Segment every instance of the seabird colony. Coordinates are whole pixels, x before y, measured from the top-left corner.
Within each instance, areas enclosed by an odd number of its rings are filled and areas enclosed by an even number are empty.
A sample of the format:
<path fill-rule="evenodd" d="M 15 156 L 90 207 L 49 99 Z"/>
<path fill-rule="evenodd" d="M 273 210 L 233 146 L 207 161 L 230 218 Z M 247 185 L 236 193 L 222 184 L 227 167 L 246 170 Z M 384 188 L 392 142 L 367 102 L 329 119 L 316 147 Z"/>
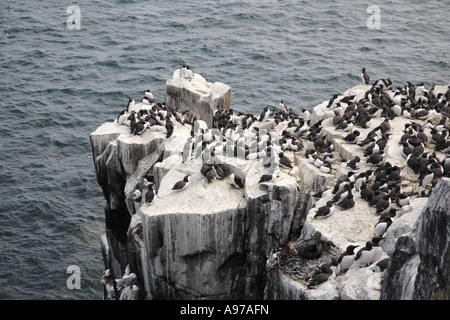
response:
<path fill-rule="evenodd" d="M 318 209 L 315 218 L 325 219 L 338 210 L 346 210 L 355 206 L 355 196 L 366 200 L 380 218 L 374 229 L 374 235 L 360 251 L 354 252 L 356 246 L 350 245 L 338 260 L 329 262 L 321 268 L 320 276 L 311 279 L 311 288 L 348 269 L 349 262 L 359 261 L 360 266 L 367 266 L 372 262 L 370 256 L 387 229 L 393 222 L 398 211 L 405 212 L 410 209 L 409 194 L 403 193 L 401 188 L 402 168 L 386 161 L 387 143 L 391 135 L 391 121 L 396 117 L 404 117 L 410 120 L 403 129 L 403 134 L 398 144 L 407 166 L 417 175 L 422 196 L 427 196 L 440 177 L 450 177 L 450 145 L 448 119 L 450 115 L 450 85 L 446 92 L 435 94 L 433 86 L 427 90 L 423 83 L 414 86 L 411 82 L 392 90 L 392 79 L 375 80 L 362 99 L 356 100 L 354 95 L 339 98 L 339 94 L 334 94 L 325 108 L 334 112 L 333 123 L 337 131 L 345 133 L 344 143 L 355 144 L 363 150 L 364 158 L 357 156 L 347 163 L 348 174 L 338 179 L 333 187 L 332 198 L 327 201 L 325 206 Z M 244 188 L 245 177 L 230 172 L 228 165 L 220 160 L 219 155 L 262 162 L 267 171 L 259 178 L 259 183 L 270 183 L 276 179 L 281 169 L 292 170 L 293 165 L 286 156 L 286 152 L 299 152 L 325 174 L 334 174 L 333 165 L 341 166 L 342 159 L 337 159 L 333 143 L 323 131 L 323 118 L 312 124 L 309 111 L 305 109 L 298 113 L 281 101 L 278 108 L 264 107 L 260 115 L 244 112 L 234 112 L 233 108 L 214 113 L 212 128 L 203 129 L 196 126 L 197 115 L 192 111 L 176 112 L 163 101 L 156 101 L 148 89 L 142 101 L 145 106 L 138 111 L 133 110 L 135 100 L 129 97 L 128 106 L 117 116 L 117 123 L 130 127 L 130 134 L 141 135 L 147 130 L 165 131 L 168 139 L 176 128 L 175 121 L 192 129 L 182 153 L 183 163 L 201 157 L 203 165 L 201 171 L 203 177 L 210 183 L 230 176 L 232 188 Z M 190 180 L 187 176 L 173 186 L 173 191 L 180 192 L 189 186 Z M 361 130 L 371 128 L 373 118 L 383 118 L 382 122 L 362 137 Z M 188 81 L 192 76 L 192 70 L 184 65 L 180 72 Z M 362 74 L 363 83 L 367 84 L 370 78 L 364 68 Z M 361 163 L 369 165 L 370 169 L 358 173 Z M 436 153 L 444 157 L 441 161 Z"/>
<path fill-rule="evenodd" d="M 368 239 L 365 246 L 356 251 L 358 245 L 349 244 L 337 261 L 333 260 L 323 265 L 310 279 L 309 288 L 315 288 L 322 283 L 346 271 L 355 263 L 360 267 L 367 267 L 378 261 L 380 255 L 375 252 L 385 233 L 396 217 L 412 210 L 408 199 L 415 194 L 403 193 L 401 185 L 403 167 L 391 164 L 386 157 L 388 148 L 387 143 L 391 135 L 391 121 L 397 117 L 404 117 L 410 120 L 405 125 L 398 145 L 405 162 L 405 166 L 417 175 L 417 196 L 428 196 L 434 186 L 441 177 L 450 177 L 450 145 L 448 119 L 450 115 L 450 85 L 445 92 L 434 93 L 435 85 L 427 90 L 423 83 L 414 86 L 411 82 L 392 90 L 392 79 L 380 79 L 373 83 L 362 99 L 355 101 L 355 96 L 346 96 L 339 100 L 337 93 L 333 95 L 326 107 L 333 110 L 334 116 L 332 122 L 336 130 L 347 134 L 343 139 L 343 143 L 356 144 L 362 149 L 365 160 L 357 155 L 347 163 L 348 174 L 338 179 L 333 187 L 332 195 L 325 205 L 317 209 L 314 218 L 324 219 L 330 216 L 336 209 L 347 210 L 355 205 L 355 196 L 367 201 L 379 218 L 374 227 L 373 239 Z M 324 162 L 332 147 L 326 135 L 322 135 L 320 129 L 315 132 L 310 130 L 308 138 L 310 148 L 306 150 L 305 154 L 316 167 Z M 358 129 L 369 129 L 373 118 L 383 118 L 382 122 L 363 137 Z M 371 266 L 372 270 L 381 271 L 385 269 L 387 259 L 383 259 Z M 363 83 L 367 84 L 370 78 L 364 68 L 362 74 Z M 370 169 L 358 171 L 362 162 L 366 163 Z"/>

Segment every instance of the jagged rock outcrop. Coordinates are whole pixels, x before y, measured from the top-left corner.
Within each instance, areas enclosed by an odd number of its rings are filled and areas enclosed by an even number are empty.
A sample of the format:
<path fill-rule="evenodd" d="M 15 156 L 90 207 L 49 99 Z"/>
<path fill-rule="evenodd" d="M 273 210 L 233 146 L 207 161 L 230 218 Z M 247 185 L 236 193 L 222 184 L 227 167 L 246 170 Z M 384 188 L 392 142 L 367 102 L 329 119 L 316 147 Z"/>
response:
<path fill-rule="evenodd" d="M 97 178 L 105 196 L 106 233 L 101 237 L 102 251 L 106 266 L 117 280 L 132 273 L 138 275 L 133 287 L 116 290 L 115 298 L 166 299 L 374 299 L 448 298 L 448 271 L 445 267 L 448 260 L 448 243 L 441 235 L 435 239 L 440 245 L 433 252 L 428 243 L 410 236 L 433 226 L 420 220 L 423 206 L 443 211 L 442 200 L 449 191 L 448 185 L 441 183 L 435 189 L 441 196 L 439 204 L 435 204 L 420 192 L 428 189 L 419 187 L 418 176 L 408 168 L 398 144 L 407 126 L 414 120 L 423 125 L 427 121 L 399 116 L 391 118 L 385 161 L 402 169 L 400 184 L 403 193 L 411 196 L 409 210 L 393 203 L 391 207 L 399 210 L 376 250 L 369 267 L 352 266 L 347 272 L 338 272 L 318 286 L 311 287 L 311 279 L 320 266 L 339 256 L 349 244 L 357 244 L 361 248 L 374 237 L 374 227 L 380 217 L 373 207 L 355 192 L 354 205 L 348 209 L 336 208 L 333 214 L 325 219 L 317 219 L 313 215 L 334 196 L 332 189 L 338 178 L 346 177 L 351 170 L 357 174 L 378 168 L 364 161 L 357 169 L 348 168 L 347 163 L 355 157 L 366 158 L 363 147 L 345 142 L 346 133 L 337 129 L 333 122 L 333 108 L 327 108 L 328 101 L 315 107 L 309 121 L 299 118 L 290 109 L 289 114 L 272 110 L 268 119 L 232 114 L 223 128 L 213 128 L 216 116 L 231 110 L 231 89 L 223 83 L 209 83 L 197 72 L 191 77 L 183 77 L 178 69 L 167 82 L 165 103 L 133 104 L 127 111 L 133 122 L 140 118 L 146 129 L 143 133 L 135 134 L 130 131 L 130 124 L 115 121 L 101 125 L 90 137 Z M 329 173 L 312 162 L 310 150 L 317 151 L 309 136 L 315 125 L 324 142 L 333 147 L 327 153 L 333 157 Z M 201 171 L 204 162 L 214 161 L 229 170 L 224 177 L 215 177 L 210 183 Z M 301 257 L 299 249 L 314 240 L 320 248 L 319 254 L 311 260 Z M 341 98 L 354 95 L 356 101 L 364 99 L 372 86 L 358 85 L 344 93 Z M 261 176 L 268 173 L 267 159 L 280 170 L 275 177 L 265 183 L 260 181 Z M 363 137 L 384 121 L 379 115 L 374 115 L 370 126 L 358 129 Z M 189 187 L 177 192 L 171 188 L 189 174 Z M 244 186 L 237 189 L 230 177 L 233 173 L 245 178 Z M 279 167 L 279 154 L 283 150 L 292 167 Z M 376 263 L 388 258 L 390 262 L 386 273 L 377 269 Z M 184 110 L 194 111 L 195 123 L 183 120 Z M 154 188 L 156 194 L 150 204 L 145 200 L 150 188 Z M 242 139 L 248 147 L 241 150 L 236 142 Z M 429 118 L 435 125 L 439 120 L 434 112 Z M 445 219 L 441 213 L 434 221 L 442 223 Z M 217 134 L 206 143 L 205 134 Z M 448 220 L 446 230 L 440 225 L 439 233 L 448 233 Z M 204 150 L 213 151 L 205 161 Z M 435 87 L 445 93 L 446 87 Z M 169 134 L 167 123 L 174 129 Z M 441 160 L 446 155 L 437 152 Z M 256 142 L 256 153 L 251 149 Z M 392 97 L 393 91 L 385 90 Z"/>
<path fill-rule="evenodd" d="M 381 299 L 410 300 L 446 300 L 450 299 L 449 288 L 450 278 L 449 274 L 450 212 L 450 202 L 449 198 L 450 188 L 450 178 L 443 178 L 438 182 L 424 207 L 410 232 L 406 232 L 399 238 L 391 255 L 391 259 L 386 271 L 386 280 L 383 285 Z"/>
<path fill-rule="evenodd" d="M 259 177 L 267 171 L 259 159 L 249 160 L 218 155 L 217 160 L 229 167 L 228 177 L 208 183 L 200 172 L 202 164 L 201 158 L 193 158 L 188 161 L 183 161 L 183 150 L 192 130 L 208 129 L 207 122 L 212 111 L 197 114 L 196 127 L 174 121 L 173 135 L 166 139 L 164 131 L 154 131 L 150 128 L 140 135 L 131 134 L 128 126 L 115 122 L 102 125 L 90 135 L 98 181 L 103 189 L 107 202 L 105 213 L 108 220 L 112 210 L 117 217 L 113 223 L 107 223 L 107 233 L 100 239 L 106 267 L 112 269 L 115 277 L 120 280 L 127 267 L 137 274 L 142 297 L 149 299 L 255 299 L 262 298 L 265 285 L 264 275 L 267 252 L 275 250 L 287 241 L 298 198 L 297 180 L 282 170 L 279 174 L 276 183 L 259 183 Z M 157 194 L 151 204 L 144 203 L 148 187 L 144 185 L 144 177 L 153 181 Z M 172 186 L 189 172 L 191 181 L 189 187 L 181 192 L 172 191 Z M 232 172 L 245 177 L 245 187 L 233 189 L 229 176 Z M 189 88 L 193 83 L 186 79 L 177 79 L 178 85 L 194 96 L 198 93 L 195 88 Z M 229 100 L 230 90 L 223 90 L 223 95 L 219 97 L 216 90 L 210 101 L 216 102 Z M 137 104 L 132 107 L 136 112 L 149 106 L 145 104 Z M 206 108 L 202 99 L 192 110 L 200 110 Z M 137 200 L 130 197 L 137 190 L 141 191 L 141 195 Z M 196 75 L 193 81 L 201 81 L 200 75 Z M 226 86 L 215 84 L 212 89 Z M 173 84 L 168 81 L 168 92 Z M 222 108 L 228 105 L 219 103 Z"/>
<path fill-rule="evenodd" d="M 420 177 L 410 168 L 401 152 L 400 140 L 413 122 L 424 125 L 429 121 L 434 124 L 449 123 L 435 110 L 431 110 L 425 120 L 403 116 L 396 116 L 389 119 L 389 138 L 386 144 L 384 162 L 401 168 L 401 179 L 398 183 L 403 193 L 409 197 L 409 205 L 402 207 L 393 202 L 389 208 L 397 210 L 394 221 L 389 227 L 376 249 L 371 265 L 366 268 L 360 268 L 356 263 L 344 274 L 334 274 L 320 286 L 309 288 L 308 283 L 320 266 L 339 256 L 349 244 L 355 244 L 362 248 L 368 240 L 375 238 L 374 227 L 380 217 L 373 206 L 359 196 L 359 191 L 355 192 L 354 205 L 349 209 L 343 209 L 335 204 L 334 213 L 325 219 L 314 218 L 318 208 L 325 206 L 335 195 L 333 191 L 337 179 L 347 176 L 349 172 L 355 172 L 354 178 L 368 170 L 375 170 L 378 166 L 366 162 L 367 156 L 360 144 L 347 142 L 343 139 L 351 132 L 359 129 L 361 141 L 385 120 L 379 116 L 371 117 L 371 125 L 364 128 L 356 125 L 354 130 L 347 131 L 339 130 L 334 123 L 336 117 L 333 108 L 328 108 L 330 101 L 325 101 L 313 109 L 311 123 L 321 124 L 320 136 L 333 145 L 332 152 L 334 156 L 330 173 L 323 173 L 311 157 L 301 153 L 296 155 L 295 161 L 299 170 L 299 178 L 306 187 L 302 192 L 302 196 L 309 199 L 313 208 L 303 212 L 304 221 L 302 233 L 298 239 L 294 239 L 287 244 L 287 249 L 279 251 L 270 258 L 268 264 L 268 287 L 266 291 L 266 299 L 288 299 L 288 295 L 296 299 L 349 299 L 354 300 L 371 299 L 416 299 L 420 296 L 414 288 L 418 266 L 422 265 L 413 240 L 409 236 L 428 201 L 428 197 L 422 195 L 423 189 L 420 185 Z M 312 238 L 313 233 L 321 232 L 323 241 L 330 240 L 337 246 L 339 254 L 329 252 L 327 257 L 311 261 L 306 265 L 296 251 L 299 244 Z M 446 254 L 445 248 L 440 248 L 440 253 L 428 254 L 427 260 L 434 269 L 434 275 L 427 277 L 423 275 L 435 288 L 439 282 L 436 297 L 444 297 L 448 274 L 434 264 L 438 261 L 441 266 Z M 373 87 L 368 85 L 359 85 L 347 91 L 337 99 L 353 96 L 354 101 L 363 101 Z M 425 151 L 436 156 L 439 163 L 447 156 L 435 150 L 432 142 L 428 142 L 425 147 Z M 391 268 L 386 273 L 378 271 L 377 263 L 389 258 Z M 363 160 L 357 168 L 349 168 L 347 164 L 357 156 Z M 444 93 L 448 90 L 448 86 L 434 86 L 435 94 Z M 450 188 L 440 187 L 442 200 L 448 198 Z M 440 226 L 440 243 L 446 243 L 445 228 Z M 386 93 L 393 97 L 395 92 L 387 89 Z M 342 110 L 346 110 L 347 103 L 341 103 Z M 311 149 L 317 151 L 315 147 L 310 145 Z M 318 198 L 313 197 L 317 192 Z"/>
<path fill-rule="evenodd" d="M 187 79 L 181 75 L 181 71 L 177 69 L 173 74 L 173 78 L 166 81 L 166 95 L 165 102 L 169 105 L 176 111 L 181 112 L 188 110 L 192 110 L 206 123 L 209 128 L 212 128 L 213 122 L 213 117 L 216 111 L 222 111 L 231 108 L 231 87 L 221 82 L 210 83 L 198 73 L 194 73 L 193 77 Z"/>

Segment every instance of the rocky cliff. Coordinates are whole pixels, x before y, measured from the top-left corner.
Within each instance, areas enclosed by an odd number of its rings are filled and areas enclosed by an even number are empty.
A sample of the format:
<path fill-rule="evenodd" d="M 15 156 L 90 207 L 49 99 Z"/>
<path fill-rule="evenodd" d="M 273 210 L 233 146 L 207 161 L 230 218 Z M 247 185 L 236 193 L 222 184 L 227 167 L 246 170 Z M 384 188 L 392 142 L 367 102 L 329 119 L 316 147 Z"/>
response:
<path fill-rule="evenodd" d="M 386 116 L 380 112 L 369 116 L 372 124 L 345 131 L 335 125 L 336 109 L 353 107 L 352 102 L 341 101 L 341 106 L 329 106 L 327 101 L 314 108 L 311 116 L 306 112 L 298 114 L 289 107 L 262 111 L 261 115 L 234 112 L 231 108 L 231 88 L 224 83 L 210 83 L 199 74 L 187 77 L 178 69 L 166 83 L 166 96 L 163 102 L 145 99 L 140 104 L 131 99 L 125 110 L 113 121 L 101 125 L 90 137 L 97 178 L 105 197 L 106 233 L 100 238 L 106 271 L 102 279 L 105 286 L 105 299 L 355 299 L 408 298 L 413 294 L 390 296 L 399 282 L 391 283 L 395 279 L 417 279 L 416 286 L 428 287 L 426 296 L 416 294 L 414 298 L 448 297 L 448 272 L 445 267 L 448 256 L 448 203 L 442 203 L 449 190 L 444 171 L 427 185 L 419 187 L 419 175 L 409 168 L 398 144 L 411 122 L 438 124 L 442 122 L 439 112 L 430 113 L 426 119 L 408 118 L 403 115 L 390 117 L 390 127 L 387 132 L 375 130 L 378 140 L 388 133 L 383 164 L 390 163 L 389 173 L 375 171 L 382 165 L 367 162 L 366 149 L 355 143 L 348 143 L 346 136 L 357 128 L 363 140 L 374 128 L 382 127 Z M 397 209 L 387 230 L 366 267 L 353 266 L 346 272 L 336 271 L 319 285 L 312 287 L 311 282 L 316 272 L 324 264 L 339 256 L 350 243 L 362 247 L 374 237 L 374 227 L 382 213 L 360 196 L 360 185 L 354 192 L 354 204 L 344 209 L 337 205 L 333 214 L 323 219 L 315 218 L 316 212 L 335 196 L 333 189 L 339 179 L 369 171 L 389 177 L 394 166 L 400 167 L 403 174 L 388 187 L 393 190 L 395 182 L 410 199 L 407 205 L 398 205 L 392 191 L 392 204 L 382 210 Z M 354 101 L 367 101 L 367 108 L 377 105 L 366 93 L 376 86 L 359 85 L 346 92 L 339 99 L 352 96 Z M 432 241 L 443 244 L 436 248 L 420 241 L 424 236 L 412 238 L 411 234 L 427 233 L 432 226 L 419 218 L 425 215 L 441 226 Z M 407 257 L 402 256 L 394 261 L 402 241 L 406 241 L 412 249 Z M 443 165 L 446 153 L 435 149 L 436 143 L 430 142 L 427 147 Z M 414 263 L 418 272 L 413 275 L 401 270 L 407 262 Z M 357 155 L 365 161 L 354 169 L 346 165 Z M 385 259 L 390 260 L 386 271 L 376 269 L 376 263 Z M 305 251 L 312 242 L 316 253 L 314 257 L 305 257 Z M 186 177 L 187 187 L 180 191 L 173 187 Z M 446 87 L 435 87 L 435 93 L 446 92 Z M 328 155 L 330 165 L 318 165 Z M 391 100 L 395 91 L 384 89 Z M 378 180 L 365 181 L 371 188 Z M 243 179 L 242 186 L 234 177 Z M 386 282 L 385 274 L 393 275 Z M 432 275 L 422 270 L 433 270 Z"/>

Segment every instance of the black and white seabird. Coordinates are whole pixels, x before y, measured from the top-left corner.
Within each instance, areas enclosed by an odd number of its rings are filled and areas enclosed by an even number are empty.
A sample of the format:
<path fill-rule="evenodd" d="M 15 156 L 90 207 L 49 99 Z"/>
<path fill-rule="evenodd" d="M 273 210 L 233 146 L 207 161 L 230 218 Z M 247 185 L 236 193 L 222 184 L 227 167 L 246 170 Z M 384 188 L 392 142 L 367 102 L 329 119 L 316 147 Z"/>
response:
<path fill-rule="evenodd" d="M 382 133 L 386 133 L 390 131 L 391 130 L 391 126 L 389 122 L 389 119 L 388 118 L 384 118 L 384 120 L 379 124 L 381 125 L 379 125 L 382 132 Z"/>
<path fill-rule="evenodd" d="M 434 172 L 427 168 L 423 174 L 421 174 L 420 181 L 420 187 L 424 189 L 429 185 L 431 184 L 434 178 Z"/>
<path fill-rule="evenodd" d="M 338 99 L 339 94 L 334 94 L 332 98 L 329 101 L 326 107 L 327 108 L 332 108 L 334 109 L 336 105 L 339 101 L 339 97 Z"/>
<path fill-rule="evenodd" d="M 333 272 L 329 273 L 320 273 L 314 276 L 310 281 L 308 285 L 308 289 L 314 289 L 328 280 L 333 274 Z"/>
<path fill-rule="evenodd" d="M 332 257 L 332 260 L 328 263 L 326 263 L 321 266 L 319 271 L 313 275 L 308 285 L 308 289 L 314 289 L 321 285 L 323 283 L 333 278 L 339 273 L 338 268 L 338 263 L 336 259 Z"/>
<path fill-rule="evenodd" d="M 190 174 L 186 174 L 188 175 L 184 176 L 183 180 L 181 180 L 175 183 L 172 189 L 172 190 L 177 191 L 181 191 L 187 188 L 190 182 L 189 179 Z"/>
<path fill-rule="evenodd" d="M 306 124 L 307 124 L 307 123 L 310 119 L 310 112 L 304 108 L 302 110 L 302 117 Z"/>
<path fill-rule="evenodd" d="M 349 120 L 345 120 L 341 122 L 341 123 L 336 126 L 336 130 L 338 131 L 349 132 L 352 130 L 353 126 L 353 122 Z"/>
<path fill-rule="evenodd" d="M 288 108 L 287 108 L 286 104 L 285 104 L 283 99 L 282 98 L 279 104 L 281 112 L 282 111 L 288 112 Z"/>
<path fill-rule="evenodd" d="M 153 93 L 149 90 L 151 89 L 147 89 L 145 92 L 145 97 L 150 101 L 154 100 L 154 98 Z"/>
<path fill-rule="evenodd" d="M 334 210 L 334 206 L 333 201 L 328 201 L 325 206 L 320 207 L 317 211 L 314 217 L 315 218 L 320 218 L 318 219 L 326 218 L 333 214 Z"/>
<path fill-rule="evenodd" d="M 389 227 L 393 222 L 391 217 L 387 216 L 382 216 L 379 221 L 375 224 L 374 229 L 374 235 L 377 237 L 382 237 Z"/>
<path fill-rule="evenodd" d="M 350 182 L 354 182 L 355 180 L 355 174 L 353 171 L 349 171 L 347 174 L 347 175 L 340 176 L 334 186 L 332 192 L 332 194 L 335 194 L 341 192 L 345 186 L 347 184 Z"/>
<path fill-rule="evenodd" d="M 206 172 L 206 176 L 208 183 L 210 183 L 215 180 L 216 180 L 218 175 L 214 165 Z"/>
<path fill-rule="evenodd" d="M 385 155 L 383 150 L 381 150 L 377 153 L 375 153 L 369 156 L 369 157 L 366 161 L 376 166 L 379 165 L 380 165 L 384 162 L 385 158 L 386 155 Z"/>
<path fill-rule="evenodd" d="M 145 195 L 145 202 L 146 204 L 150 204 L 153 200 L 155 196 L 154 186 L 153 183 L 150 182 L 148 188 L 148 190 Z"/>
<path fill-rule="evenodd" d="M 347 143 L 356 144 L 360 138 L 360 131 L 356 130 L 354 130 L 354 131 L 348 134 L 343 140 L 347 142 Z"/>
<path fill-rule="evenodd" d="M 362 80 L 364 84 L 369 85 L 370 80 L 370 76 L 367 72 L 365 67 L 363 67 L 362 70 L 361 74 Z"/>
<path fill-rule="evenodd" d="M 374 265 L 368 268 L 374 272 L 384 272 L 384 271 L 387 267 L 390 259 L 389 258 L 385 258 L 379 261 Z"/>
<path fill-rule="evenodd" d="M 280 168 L 276 167 L 271 170 L 273 172 L 271 173 L 263 174 L 260 178 L 258 182 L 259 183 L 265 182 L 269 182 L 274 180 L 278 177 L 279 171 L 279 169 Z"/>
<path fill-rule="evenodd" d="M 363 267 L 367 266 L 371 263 L 374 253 L 373 244 L 371 241 L 367 241 L 365 247 L 361 248 L 356 254 L 355 258 L 355 262 L 360 266 L 358 267 Z"/>
<path fill-rule="evenodd" d="M 346 96 L 341 99 L 340 102 L 348 104 L 355 103 L 355 101 L 356 95 L 348 95 L 350 96 Z"/>
<path fill-rule="evenodd" d="M 266 121 L 269 117 L 270 113 L 270 111 L 267 105 L 265 108 L 264 106 L 264 110 L 261 113 L 258 121 L 261 122 L 262 122 Z"/>
<path fill-rule="evenodd" d="M 391 203 L 389 195 L 385 194 L 376 204 L 376 213 L 379 214 L 388 209 L 389 208 Z"/>
<path fill-rule="evenodd" d="M 332 201 L 335 203 L 340 201 L 346 197 L 351 193 L 352 193 L 353 183 L 345 183 L 342 188 L 340 186 L 339 189 L 341 191 L 335 192 L 337 193 L 333 196 Z"/>
<path fill-rule="evenodd" d="M 321 172 L 326 173 L 330 173 L 332 169 L 331 166 L 331 164 L 327 162 L 324 162 L 320 167 Z"/>
<path fill-rule="evenodd" d="M 374 195 L 374 193 L 372 189 L 364 182 L 362 182 L 360 189 L 360 196 L 365 200 L 370 202 L 372 199 Z"/>
<path fill-rule="evenodd" d="M 233 188 L 243 188 L 244 186 L 244 179 L 243 179 L 238 175 L 234 173 L 233 172 L 230 176 L 231 182 L 232 182 L 231 184 Z"/>
<path fill-rule="evenodd" d="M 339 269 L 341 273 L 345 272 L 351 267 L 355 260 L 355 256 L 354 249 L 358 247 L 358 245 L 351 245 L 347 246 L 346 251 L 339 256 L 338 261 Z"/>
<path fill-rule="evenodd" d="M 356 155 L 354 158 L 347 163 L 347 167 L 349 167 L 354 170 L 356 170 L 360 167 L 361 163 L 361 161 L 360 157 Z"/>
<path fill-rule="evenodd" d="M 288 168 L 292 168 L 292 163 L 289 158 L 285 156 L 283 152 L 280 152 L 279 155 L 279 163 L 281 167 Z"/>
<path fill-rule="evenodd" d="M 346 197 L 345 197 L 338 202 L 339 207 L 340 207 L 345 210 L 346 209 L 348 209 L 354 207 L 355 203 L 355 198 L 352 192 L 349 192 Z"/>

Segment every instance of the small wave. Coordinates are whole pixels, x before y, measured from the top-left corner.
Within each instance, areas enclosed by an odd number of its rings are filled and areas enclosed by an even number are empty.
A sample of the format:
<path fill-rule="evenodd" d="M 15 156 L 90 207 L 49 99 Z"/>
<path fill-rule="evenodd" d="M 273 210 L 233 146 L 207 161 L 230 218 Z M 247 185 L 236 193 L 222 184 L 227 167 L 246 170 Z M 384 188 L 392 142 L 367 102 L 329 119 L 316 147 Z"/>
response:
<path fill-rule="evenodd" d="M 120 63 L 118 61 L 114 60 L 106 60 L 102 61 L 98 61 L 94 64 L 97 66 L 103 66 L 112 68 L 116 69 L 120 69 L 121 67 Z"/>

